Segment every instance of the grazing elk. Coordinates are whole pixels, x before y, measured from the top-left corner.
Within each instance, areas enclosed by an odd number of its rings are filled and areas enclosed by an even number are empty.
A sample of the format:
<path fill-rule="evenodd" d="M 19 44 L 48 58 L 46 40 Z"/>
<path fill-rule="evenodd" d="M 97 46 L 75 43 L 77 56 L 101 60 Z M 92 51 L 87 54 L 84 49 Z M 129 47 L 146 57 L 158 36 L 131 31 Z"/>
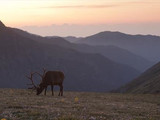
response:
<path fill-rule="evenodd" d="M 53 89 L 54 85 L 58 85 L 60 87 L 59 96 L 63 96 L 63 86 L 64 76 L 63 72 L 59 71 L 47 71 L 47 73 L 45 69 L 43 69 L 43 73 L 44 72 L 42 76 L 41 74 L 37 72 L 31 73 L 30 77 L 27 76 L 27 78 L 31 80 L 31 84 L 29 84 L 34 86 L 30 88 L 27 89 L 32 89 L 37 91 L 37 95 L 38 95 L 44 90 L 45 90 L 44 95 L 46 95 L 46 93 L 48 85 L 51 85 L 52 94 L 54 97 L 54 94 Z M 40 75 L 42 79 L 39 85 L 37 86 L 34 84 L 33 79 L 33 75 L 36 74 Z"/>

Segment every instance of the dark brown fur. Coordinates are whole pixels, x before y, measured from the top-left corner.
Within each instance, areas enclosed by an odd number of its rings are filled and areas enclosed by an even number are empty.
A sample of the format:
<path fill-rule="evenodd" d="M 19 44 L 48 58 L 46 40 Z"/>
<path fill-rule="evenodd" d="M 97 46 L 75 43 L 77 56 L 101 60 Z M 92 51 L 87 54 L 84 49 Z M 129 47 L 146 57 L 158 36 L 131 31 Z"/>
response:
<path fill-rule="evenodd" d="M 64 76 L 63 72 L 59 71 L 50 71 L 46 72 L 42 80 L 42 81 L 37 88 L 37 95 L 39 95 L 45 88 L 45 93 L 44 93 L 46 96 L 46 93 L 48 85 L 51 85 L 52 95 L 54 95 L 53 90 L 54 85 L 58 85 L 60 88 L 59 96 L 63 96 L 63 86 Z"/>

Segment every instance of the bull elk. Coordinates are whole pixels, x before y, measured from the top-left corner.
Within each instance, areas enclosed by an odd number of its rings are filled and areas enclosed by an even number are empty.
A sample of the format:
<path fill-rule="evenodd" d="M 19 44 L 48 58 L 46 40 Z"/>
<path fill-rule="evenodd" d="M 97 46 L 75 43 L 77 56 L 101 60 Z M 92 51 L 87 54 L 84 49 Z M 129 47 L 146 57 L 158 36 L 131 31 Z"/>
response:
<path fill-rule="evenodd" d="M 38 94 L 42 93 L 43 90 L 45 90 L 44 95 L 46 95 L 46 93 L 48 85 L 51 85 L 52 95 L 53 97 L 54 95 L 53 89 L 54 85 L 58 85 L 60 87 L 59 96 L 63 96 L 63 86 L 64 76 L 63 72 L 59 71 L 47 71 L 47 73 L 45 69 L 43 69 L 43 74 L 41 75 L 40 73 L 36 72 L 31 73 L 30 76 L 26 76 L 27 78 L 31 80 L 31 84 L 29 84 L 34 86 L 30 88 L 27 89 L 31 89 L 36 90 L 37 93 L 35 94 L 40 95 Z M 33 81 L 33 76 L 34 74 L 38 74 L 42 79 L 39 85 L 35 85 Z"/>

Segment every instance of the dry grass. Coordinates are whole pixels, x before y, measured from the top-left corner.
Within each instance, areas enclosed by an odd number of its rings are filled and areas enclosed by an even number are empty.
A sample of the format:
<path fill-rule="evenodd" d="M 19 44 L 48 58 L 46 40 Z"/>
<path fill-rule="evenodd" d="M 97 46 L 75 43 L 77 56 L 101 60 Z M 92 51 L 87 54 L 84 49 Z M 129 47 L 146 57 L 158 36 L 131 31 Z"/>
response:
<path fill-rule="evenodd" d="M 55 97 L 51 96 L 51 92 L 47 92 L 47 96 L 41 95 L 36 97 L 35 93 L 31 93 L 31 91 L 27 90 L 5 89 L 0 89 L 0 119 L 4 118 L 8 120 L 160 120 L 160 95 L 149 95 L 119 94 L 97 93 L 74 92 L 64 92 L 64 97 L 57 97 L 58 93 L 55 91 Z"/>

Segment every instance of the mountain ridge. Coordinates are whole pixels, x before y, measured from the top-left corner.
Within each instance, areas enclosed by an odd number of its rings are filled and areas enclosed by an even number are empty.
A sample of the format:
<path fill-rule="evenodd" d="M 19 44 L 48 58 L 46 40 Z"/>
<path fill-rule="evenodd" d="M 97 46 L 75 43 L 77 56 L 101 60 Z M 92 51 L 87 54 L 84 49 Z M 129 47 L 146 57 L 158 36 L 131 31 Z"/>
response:
<path fill-rule="evenodd" d="M 114 62 L 99 54 L 83 53 L 69 48 L 65 48 L 61 46 L 51 44 L 47 44 L 42 42 L 37 42 L 37 38 L 38 39 L 45 39 L 38 36 L 34 36 L 36 39 L 32 39 L 31 35 L 29 39 L 27 36 L 20 35 L 8 27 L 6 30 L 0 31 L 0 55 L 1 53 L 0 60 L 0 80 L 1 82 L 0 87 L 19 88 L 25 88 L 28 81 L 24 76 L 32 71 L 38 71 L 44 67 L 48 70 L 60 70 L 64 72 L 66 77 L 64 84 L 66 90 L 81 91 L 108 91 L 114 88 L 116 88 L 125 83 L 136 77 L 139 73 L 138 71 L 131 67 Z"/>
<path fill-rule="evenodd" d="M 5 26 L 0 19 L 0 28 L 3 27 L 4 29 Z"/>
<path fill-rule="evenodd" d="M 156 63 L 159 61 L 160 57 L 158 51 L 160 51 L 160 47 L 159 49 L 160 43 L 160 36 L 148 35 L 131 35 L 118 32 L 101 32 L 96 34 L 80 39 L 82 40 L 77 41 L 77 43 L 82 43 L 94 46 L 99 45 L 105 46 L 110 45 L 116 46 L 127 50 L 135 54 L 136 54 Z"/>
<path fill-rule="evenodd" d="M 145 94 L 160 93 L 160 79 L 159 81 L 160 75 L 160 62 L 156 64 L 142 74 L 138 77 L 127 84 L 112 92 L 128 93 L 132 93 Z"/>
<path fill-rule="evenodd" d="M 67 48 L 73 49 L 77 51 L 79 51 L 85 53 L 97 53 L 101 54 L 106 57 L 113 61 L 130 66 L 136 69 L 141 72 L 144 72 L 147 68 L 151 67 L 154 63 L 146 59 L 131 52 L 125 49 L 117 47 L 117 46 L 110 45 L 106 46 L 96 45 L 98 46 L 93 46 L 85 44 L 78 44 L 71 42 L 70 42 L 63 38 L 56 36 L 43 37 L 28 33 L 24 31 L 18 29 L 12 28 L 12 30 L 13 30 L 18 33 L 18 34 L 23 35 L 26 37 L 28 37 L 35 40 L 39 42 L 56 45 L 61 46 Z"/>

